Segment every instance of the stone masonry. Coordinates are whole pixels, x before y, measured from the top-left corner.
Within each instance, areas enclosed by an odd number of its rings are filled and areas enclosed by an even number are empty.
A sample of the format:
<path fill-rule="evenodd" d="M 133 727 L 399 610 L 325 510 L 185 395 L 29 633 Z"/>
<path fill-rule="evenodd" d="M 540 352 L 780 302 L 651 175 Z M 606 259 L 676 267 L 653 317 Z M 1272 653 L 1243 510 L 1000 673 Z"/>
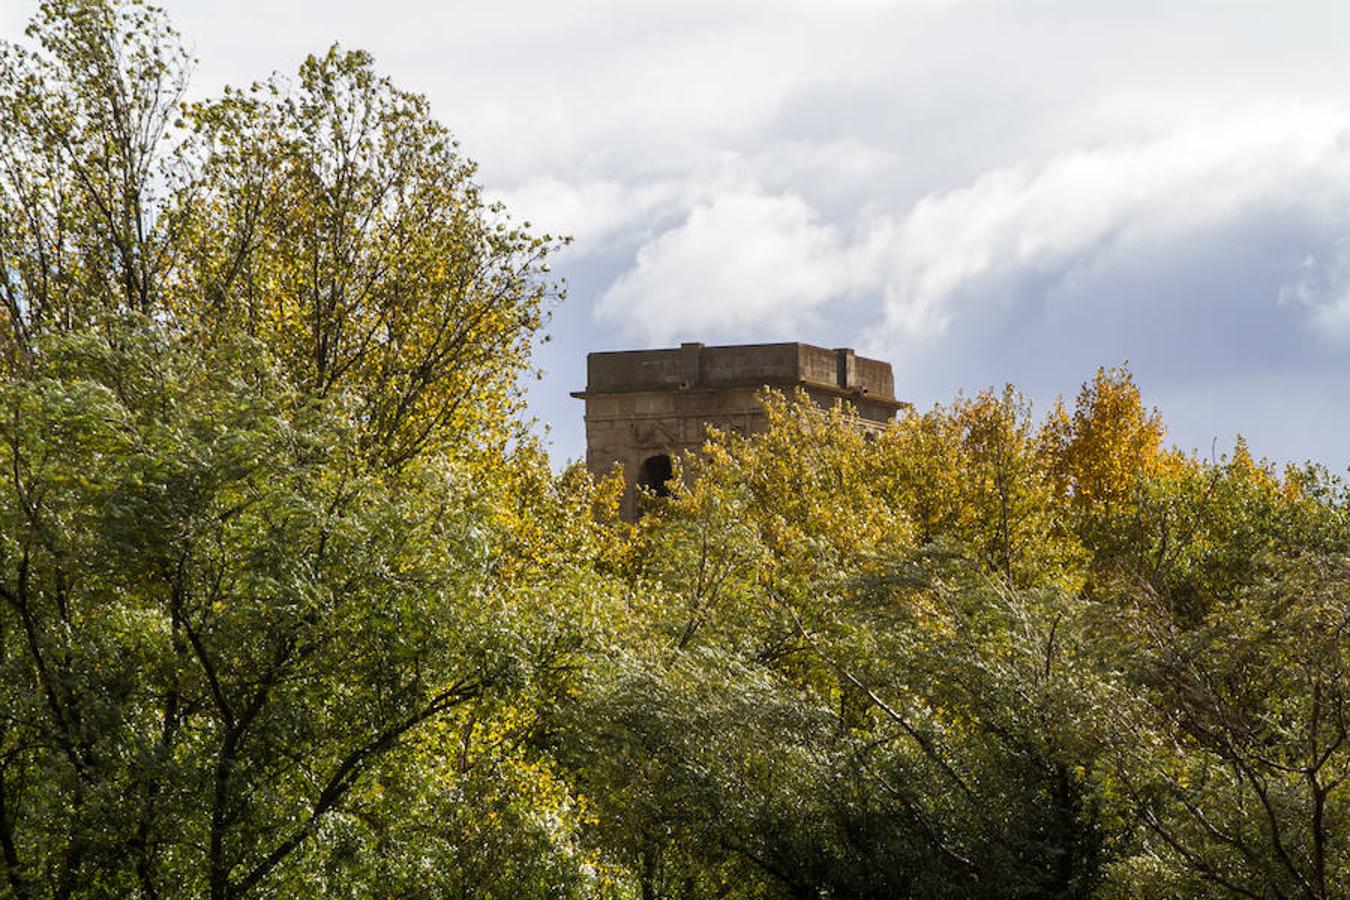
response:
<path fill-rule="evenodd" d="M 827 407 L 842 399 L 852 406 L 865 426 L 884 426 L 904 404 L 895 399 L 892 369 L 888 363 L 857 356 L 852 349 L 826 349 L 796 342 L 724 346 L 683 343 L 679 348 L 589 353 L 587 389 L 572 394 L 585 402 L 588 469 L 599 475 L 622 463 L 627 484 L 621 513 L 629 520 L 637 518 L 636 486 L 642 485 L 660 494 L 666 492 L 673 458 L 686 450 L 697 450 L 704 442 L 707 425 L 746 434 L 762 429 L 766 421 L 756 395 L 765 386 L 789 392 L 801 387 L 818 406 Z"/>

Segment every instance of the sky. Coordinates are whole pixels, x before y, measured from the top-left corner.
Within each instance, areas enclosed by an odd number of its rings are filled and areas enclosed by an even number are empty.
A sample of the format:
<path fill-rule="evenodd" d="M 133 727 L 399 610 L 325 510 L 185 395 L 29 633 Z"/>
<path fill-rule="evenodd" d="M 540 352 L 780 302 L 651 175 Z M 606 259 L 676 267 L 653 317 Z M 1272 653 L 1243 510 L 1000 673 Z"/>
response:
<path fill-rule="evenodd" d="M 567 395 L 585 384 L 585 353 L 596 350 L 786 340 L 852 348 L 894 364 L 898 396 L 922 407 L 1011 381 L 1044 410 L 1059 396 L 1072 397 L 1099 366 L 1127 363 L 1180 447 L 1221 455 L 1242 432 L 1254 453 L 1280 461 L 1318 460 L 1339 471 L 1350 465 L 1350 52 L 1350 3 L 1295 0 L 678 0 L 492 0 L 322 0 L 160 0 L 199 59 L 193 92 L 203 96 L 280 71 L 334 43 L 367 49 L 401 87 L 423 93 L 479 166 L 483 189 L 540 230 L 575 238 L 552 266 L 569 286 L 535 358 L 544 372 L 527 399 L 558 465 L 585 453 L 580 403 Z M 32 7 L 20 0 L 0 3 L 0 34 L 17 36 Z"/>

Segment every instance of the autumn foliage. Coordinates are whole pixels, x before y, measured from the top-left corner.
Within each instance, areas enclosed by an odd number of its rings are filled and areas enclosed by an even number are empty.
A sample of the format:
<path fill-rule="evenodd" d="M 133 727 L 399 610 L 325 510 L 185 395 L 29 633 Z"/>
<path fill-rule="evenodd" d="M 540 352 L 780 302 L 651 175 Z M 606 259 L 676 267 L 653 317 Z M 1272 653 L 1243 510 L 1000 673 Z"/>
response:
<path fill-rule="evenodd" d="M 1229 455 L 1211 460 L 1167 446 L 1160 415 L 1146 406 L 1128 370 L 1103 368 L 1068 407 L 1059 403 L 1041 421 L 1011 386 L 908 415 L 869 441 L 843 408 L 822 412 L 802 397 L 765 396 L 769 430 L 753 437 L 713 434 L 703 454 L 686 460 L 685 488 L 641 520 L 632 577 L 655 597 L 647 625 L 678 651 L 666 676 L 681 684 L 697 666 L 706 691 L 761 691 L 774 698 L 708 735 L 716 750 L 687 752 L 671 764 L 696 793 L 739 799 L 665 828 L 645 852 L 678 861 L 680 878 L 695 872 L 709 895 L 756 875 L 781 888 L 836 896 L 1164 896 L 1221 894 L 1337 896 L 1350 859 L 1343 785 L 1347 763 L 1343 646 L 1347 615 L 1345 496 L 1339 481 L 1316 467 L 1277 469 L 1253 460 L 1240 437 Z M 602 796 L 653 789 L 634 772 Z M 755 768 L 764 759 L 794 760 L 792 773 Z M 625 740 L 646 740 L 645 725 Z"/>
<path fill-rule="evenodd" d="M 421 99 L 378 77 L 367 54 L 334 49 L 305 61 L 295 82 L 274 78 L 204 103 L 184 103 L 189 60 L 161 13 L 134 1 L 54 0 L 41 5 L 26 43 L 0 49 L 0 897 L 483 897 L 739 898 L 1345 896 L 1350 880 L 1347 628 L 1350 624 L 1350 500 L 1340 479 L 1317 465 L 1281 469 L 1253 457 L 1240 437 L 1225 456 L 1175 449 L 1127 369 L 1100 369 L 1073 400 L 1042 413 L 1012 387 L 979 392 L 868 431 L 845 405 L 821 410 L 802 395 L 763 394 L 768 427 L 753 436 L 711 432 L 702 451 L 683 458 L 671 497 L 646 496 L 636 525 L 617 516 L 623 478 L 553 468 L 523 421 L 519 383 L 556 286 L 544 260 L 561 242 L 519 226 L 481 196 L 472 166 Z"/>

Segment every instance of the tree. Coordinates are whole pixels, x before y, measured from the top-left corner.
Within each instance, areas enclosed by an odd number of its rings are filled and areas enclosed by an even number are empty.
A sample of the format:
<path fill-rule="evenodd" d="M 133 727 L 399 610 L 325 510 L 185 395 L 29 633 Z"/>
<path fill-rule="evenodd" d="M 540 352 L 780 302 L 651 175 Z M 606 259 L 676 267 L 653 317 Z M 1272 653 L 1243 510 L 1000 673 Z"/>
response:
<path fill-rule="evenodd" d="M 267 344 L 293 379 L 318 396 L 340 391 L 360 397 L 367 422 L 362 441 L 389 464 L 401 465 L 426 449 L 442 450 L 469 437 L 493 441 L 517 405 L 516 384 L 547 299 L 561 295 L 544 280 L 546 254 L 559 243 L 511 225 L 500 206 L 486 205 L 473 181 L 475 166 L 461 157 L 450 133 L 430 116 L 426 99 L 397 89 L 374 73 L 369 54 L 333 49 L 305 61 L 291 93 L 275 80 L 190 108 L 194 133 L 182 152 L 193 163 L 173 199 L 168 220 L 183 256 L 169 304 L 177 320 L 206 343 L 223 328 L 238 328 Z"/>
<path fill-rule="evenodd" d="M 14 894 L 87 890 L 160 896 L 172 888 L 227 898 L 296 876 L 286 865 L 335 818 L 356 815 L 363 784 L 425 728 L 472 703 L 483 721 L 576 649 L 576 631 L 552 620 L 563 601 L 537 569 L 525 594 L 508 572 L 495 571 L 507 534 L 491 527 L 491 488 L 462 466 L 429 460 L 393 483 L 366 466 L 348 401 L 313 402 L 287 386 L 255 344 L 226 347 L 207 357 L 157 336 L 145 323 L 118 336 L 116 349 L 99 337 L 71 336 L 41 342 L 36 377 L 6 387 L 2 451 L 10 477 L 0 499 L 0 599 L 4 602 L 0 642 L 6 714 L 0 738 L 0 787 L 6 874 Z"/>
<path fill-rule="evenodd" d="M 1011 388 L 909 416 L 869 441 L 845 413 L 766 396 L 768 431 L 751 436 L 714 435 L 673 497 L 654 501 L 633 542 L 624 652 L 585 686 L 555 748 L 598 812 L 597 840 L 627 866 L 643 896 L 1162 896 L 1228 892 L 1331 897 L 1344 876 L 1343 606 L 1346 503 L 1341 483 L 1312 466 L 1283 473 L 1251 459 L 1240 438 L 1231 457 L 1208 461 L 1162 446 L 1162 420 L 1145 407 L 1127 372 L 1101 372 L 1082 391 L 1072 416 L 1057 408 L 1040 427 Z"/>
<path fill-rule="evenodd" d="M 586 883 L 591 869 L 575 846 L 580 807 L 525 738 L 553 692 L 564 690 L 604 585 L 583 560 L 604 555 L 605 525 L 577 523 L 566 541 L 542 541 L 534 524 L 606 503 L 589 480 L 553 477 L 515 418 L 528 349 L 554 288 L 542 259 L 558 242 L 528 234 L 479 197 L 472 170 L 422 100 L 375 76 L 369 56 L 335 50 L 305 63 L 293 93 L 276 81 L 211 102 L 182 106 L 189 61 L 160 12 L 134 1 L 56 0 L 41 5 L 26 47 L 5 44 L 0 69 L 0 287 L 4 300 L 0 515 L 0 880 L 15 897 L 194 893 L 218 898 L 342 888 L 358 895 L 397 884 L 446 889 L 491 868 L 501 895 Z M 416 833 L 395 805 L 452 816 L 468 796 L 493 797 L 493 772 L 511 772 L 549 828 L 479 821 L 480 846 L 429 834 L 377 864 L 354 849 L 386 846 Z M 434 856 L 448 869 L 432 879 L 418 869 Z"/>
<path fill-rule="evenodd" d="M 803 398 L 766 397 L 767 431 L 749 436 L 715 435 L 701 457 L 684 460 L 691 477 L 673 497 L 657 502 L 637 527 L 629 602 L 635 621 L 620 656 L 580 696 L 560 734 L 558 751 L 599 813 L 598 839 L 633 872 L 642 896 L 1029 896 L 1088 893 L 1102 878 L 1109 829 L 1098 804 L 1095 747 L 1068 723 L 1086 719 L 1099 687 L 1082 657 L 1089 609 L 1059 586 L 1064 575 L 1052 548 L 1008 552 L 1037 533 L 1051 537 L 1053 499 L 1028 421 L 1008 394 L 906 422 L 870 441 L 842 408 L 820 411 Z M 949 450 L 926 457 L 899 452 L 920 439 Z M 919 468 L 936 456 L 941 477 L 933 484 Z"/>
<path fill-rule="evenodd" d="M 907 511 L 918 527 L 921 543 L 953 542 L 974 553 L 983 569 L 1017 587 L 1029 587 L 1053 581 L 1071 592 L 1080 586 L 1086 556 L 1076 536 L 1066 531 L 1061 497 L 1056 494 L 1052 458 L 1046 454 L 1028 403 L 1010 384 L 1000 393 L 984 391 L 972 397 L 958 396 L 949 408 L 940 405 L 925 413 L 909 412 L 878 440 L 877 449 L 882 458 L 875 467 L 887 504 Z"/>
<path fill-rule="evenodd" d="M 43 4 L 29 32 L 37 48 L 5 44 L 0 81 L 0 254 L 10 356 L 23 356 L 40 335 L 95 326 L 109 312 L 132 311 L 174 324 L 190 340 L 209 346 L 224 329 L 242 331 L 267 345 L 292 380 L 317 397 L 341 391 L 362 399 L 366 445 L 390 464 L 403 464 L 424 450 L 495 437 L 518 404 L 516 386 L 546 302 L 561 293 L 544 279 L 546 255 L 560 243 L 513 226 L 499 206 L 485 204 L 452 136 L 430 116 L 426 100 L 376 76 L 369 54 L 334 49 L 305 61 L 293 90 L 276 78 L 213 101 L 182 105 L 190 62 L 160 12 L 137 1 L 54 0 Z"/>
<path fill-rule="evenodd" d="M 165 290 L 179 253 L 164 216 L 171 188 L 181 177 L 174 124 L 186 88 L 190 59 L 177 43 L 177 35 L 155 9 L 134 2 L 110 4 L 80 0 L 57 0 L 42 4 L 27 31 L 37 47 L 0 43 L 0 281 L 6 314 L 5 359 L 12 366 L 28 354 L 41 336 L 95 326 L 105 314 L 120 310 L 155 315 L 165 309 Z"/>
<path fill-rule="evenodd" d="M 1157 896 L 1167 893 L 1326 897 L 1339 896 L 1350 872 L 1349 807 L 1344 785 L 1350 762 L 1347 726 L 1346 627 L 1350 621 L 1345 560 L 1340 556 L 1306 553 L 1275 565 L 1273 573 L 1213 606 L 1202 622 L 1180 628 L 1168 606 L 1155 595 L 1142 594 L 1115 639 L 1134 662 L 1124 667 L 1146 702 L 1121 701 L 1116 725 L 1118 782 L 1137 807 L 1144 833 L 1139 848 L 1124 862 L 1121 883 L 1126 891 Z"/>

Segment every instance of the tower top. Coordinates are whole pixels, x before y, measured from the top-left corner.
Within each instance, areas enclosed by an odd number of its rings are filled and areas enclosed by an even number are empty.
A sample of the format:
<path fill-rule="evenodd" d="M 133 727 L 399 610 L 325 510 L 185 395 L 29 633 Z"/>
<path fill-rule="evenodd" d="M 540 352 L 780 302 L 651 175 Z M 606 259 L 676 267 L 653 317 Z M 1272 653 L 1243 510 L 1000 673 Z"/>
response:
<path fill-rule="evenodd" d="M 856 403 L 866 397 L 867 413 L 886 418 L 904 405 L 895 399 L 893 374 L 889 363 L 858 356 L 849 348 L 828 349 L 797 342 L 712 346 L 689 341 L 676 348 L 588 353 L 588 377 L 586 389 L 572 394 L 580 399 L 617 394 L 675 391 L 718 391 L 734 388 L 774 387 L 788 390 L 801 386 L 815 393 L 835 396 Z"/>
<path fill-rule="evenodd" d="M 660 494 L 668 492 L 674 455 L 700 449 L 710 426 L 747 435 L 764 429 L 768 424 L 759 393 L 764 386 L 787 391 L 802 389 L 813 404 L 827 408 L 842 400 L 857 412 L 859 426 L 870 431 L 884 427 L 906 403 L 895 400 L 891 364 L 858 356 L 849 348 L 827 349 L 797 342 L 718 346 L 689 342 L 676 348 L 589 353 L 587 388 L 572 395 L 586 402 L 587 466 L 598 475 L 622 464 L 627 485 L 620 510 L 629 521 L 637 517 L 639 487 Z"/>

